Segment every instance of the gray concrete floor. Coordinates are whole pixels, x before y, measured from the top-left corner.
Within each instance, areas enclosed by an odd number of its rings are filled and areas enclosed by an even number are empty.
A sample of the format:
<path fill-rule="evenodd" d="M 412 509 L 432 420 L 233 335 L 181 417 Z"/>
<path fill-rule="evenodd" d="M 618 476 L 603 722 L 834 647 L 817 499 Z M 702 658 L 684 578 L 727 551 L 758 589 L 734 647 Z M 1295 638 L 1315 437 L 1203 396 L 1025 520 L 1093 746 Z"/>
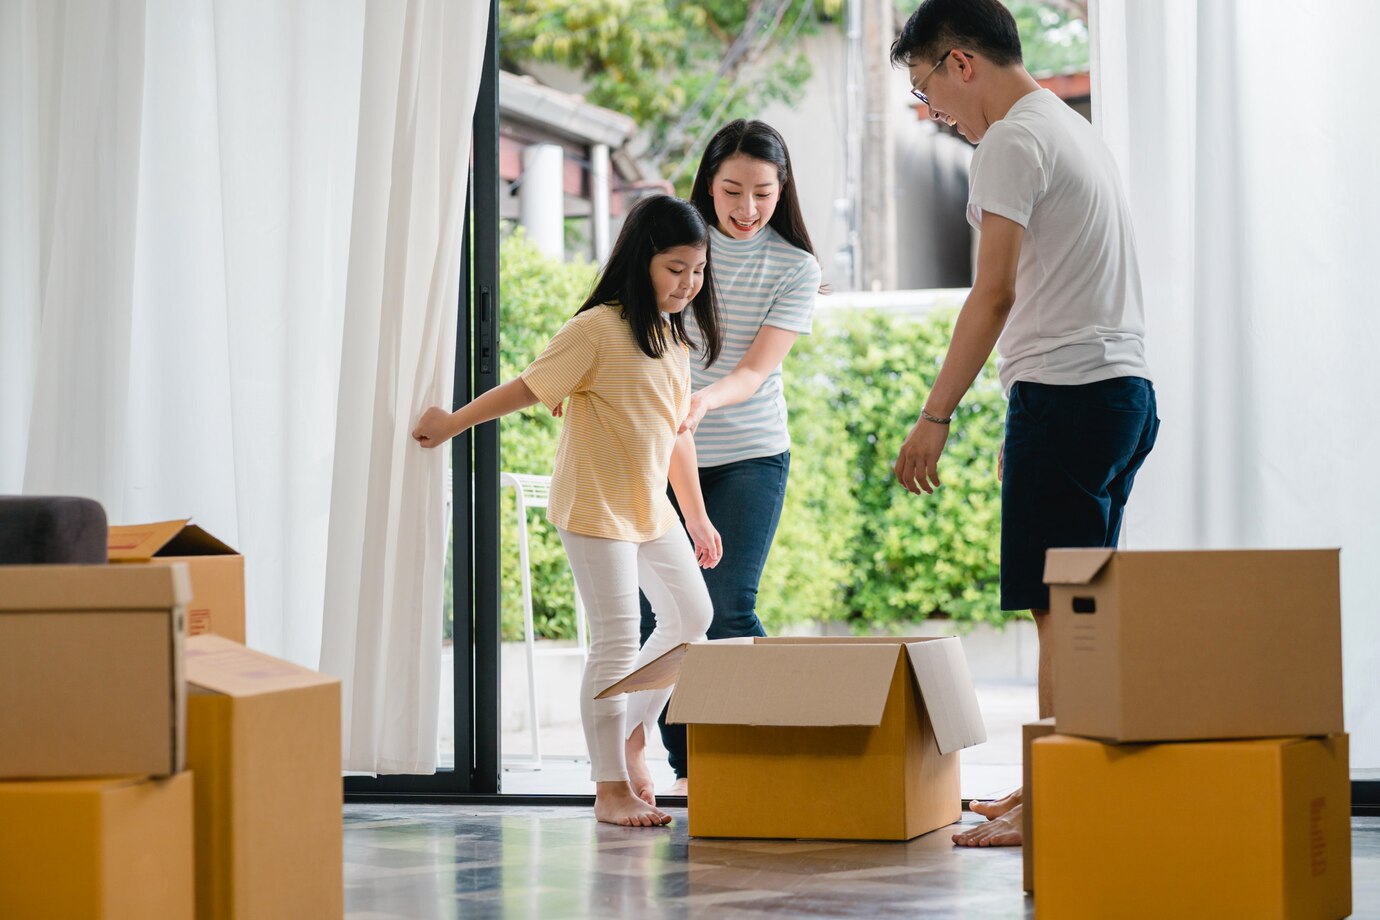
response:
<path fill-rule="evenodd" d="M 451 920 L 455 918 L 711 918 L 814 917 L 1033 918 L 1034 903 L 1021 892 L 1022 852 L 1014 848 L 968 850 L 952 847 L 947 828 L 904 843 L 703 840 L 687 838 L 684 809 L 669 809 L 676 819 L 669 828 L 631 829 L 597 824 L 586 808 L 549 808 L 349 805 L 345 810 L 346 917 L 350 920 Z M 1380 918 L 1380 818 L 1353 818 L 1354 918 Z M 980 820 L 965 812 L 963 825 Z"/>

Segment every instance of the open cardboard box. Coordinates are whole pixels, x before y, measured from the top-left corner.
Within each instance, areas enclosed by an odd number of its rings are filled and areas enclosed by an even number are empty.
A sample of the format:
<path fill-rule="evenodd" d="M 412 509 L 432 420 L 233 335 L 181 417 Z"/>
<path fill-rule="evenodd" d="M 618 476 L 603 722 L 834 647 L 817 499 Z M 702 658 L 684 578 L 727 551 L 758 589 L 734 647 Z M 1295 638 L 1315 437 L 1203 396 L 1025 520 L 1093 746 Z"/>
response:
<path fill-rule="evenodd" d="M 185 566 L 40 565 L 36 566 L 0 566 L 0 777 L 70 777 L 126 774 L 171 775 L 183 770 L 185 721 L 184 644 L 189 583 Z"/>
<path fill-rule="evenodd" d="M 674 685 L 667 721 L 687 724 L 690 772 L 694 788 L 688 812 L 691 836 L 907 840 L 960 819 L 959 750 L 987 740 L 962 648 L 957 637 L 907 639 L 765 638 L 683 644 L 603 691 L 598 698 Z"/>
<path fill-rule="evenodd" d="M 263 920 L 340 917 L 343 912 L 341 734 L 340 681 L 210 634 L 187 639 L 187 762 L 196 777 L 196 891 L 198 920 Z"/>
<path fill-rule="evenodd" d="M 1117 551 L 1110 549 L 1052 549 L 1046 556 L 1045 581 L 1050 584 L 1055 671 L 1054 710 L 1058 732 L 1119 742 L 1136 742 L 1340 734 L 1344 732 L 1338 550 L 1194 551 Z"/>
<path fill-rule="evenodd" d="M 108 532 L 108 556 L 112 563 L 184 563 L 189 569 L 193 594 L 188 611 L 188 636 L 213 633 L 240 643 L 245 643 L 245 606 L 244 557 L 234 549 L 186 519 L 137 525 L 111 526 Z"/>

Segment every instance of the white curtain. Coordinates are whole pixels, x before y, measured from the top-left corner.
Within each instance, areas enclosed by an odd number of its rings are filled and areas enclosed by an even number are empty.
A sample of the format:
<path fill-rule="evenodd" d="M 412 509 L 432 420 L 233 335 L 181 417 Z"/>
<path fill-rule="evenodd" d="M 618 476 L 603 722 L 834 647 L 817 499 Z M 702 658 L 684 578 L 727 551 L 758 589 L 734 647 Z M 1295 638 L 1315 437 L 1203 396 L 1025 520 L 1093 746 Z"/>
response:
<path fill-rule="evenodd" d="M 1371 216 L 1380 210 L 1380 172 L 1373 166 L 1380 139 L 1369 70 L 1374 37 L 1380 33 L 1380 5 L 1364 0 L 1324 0 L 1306 7 L 1284 0 L 1096 0 L 1091 9 L 1094 120 L 1118 154 L 1132 204 L 1146 294 L 1149 355 L 1165 424 L 1128 509 L 1127 542 L 1130 547 L 1341 547 L 1345 694 L 1354 768 L 1380 768 L 1380 491 L 1373 465 L 1380 448 L 1374 393 L 1374 365 L 1380 334 L 1373 266 L 1380 244 Z"/>
<path fill-rule="evenodd" d="M 435 769 L 445 452 L 407 451 L 406 430 L 419 405 L 449 402 L 464 181 L 487 9 L 483 0 L 103 0 L 0 0 L 0 492 L 77 494 L 99 499 L 116 524 L 188 516 L 245 553 L 249 644 L 344 678 L 349 770 Z"/>

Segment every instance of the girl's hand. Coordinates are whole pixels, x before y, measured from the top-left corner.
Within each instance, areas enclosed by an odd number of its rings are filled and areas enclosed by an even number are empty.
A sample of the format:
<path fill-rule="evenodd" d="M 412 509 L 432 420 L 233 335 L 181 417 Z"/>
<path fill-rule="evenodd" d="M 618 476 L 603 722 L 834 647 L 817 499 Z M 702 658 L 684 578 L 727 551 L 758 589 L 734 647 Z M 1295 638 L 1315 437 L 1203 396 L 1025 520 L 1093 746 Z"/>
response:
<path fill-rule="evenodd" d="M 563 417 L 564 407 L 564 402 L 557 404 L 557 406 L 551 410 L 551 415 L 554 417 L 559 418 Z"/>
<path fill-rule="evenodd" d="M 688 414 L 677 430 L 677 434 L 682 434 L 688 431 L 693 433 L 709 409 L 700 391 L 691 394 Z"/>
<path fill-rule="evenodd" d="M 686 528 L 694 545 L 696 560 L 701 568 L 714 568 L 719 562 L 722 556 L 722 544 L 720 535 L 706 515 L 698 518 L 687 519 Z"/>
<path fill-rule="evenodd" d="M 451 414 L 440 407 L 434 406 L 425 410 L 412 433 L 412 437 L 422 446 L 426 448 L 436 447 L 453 437 L 456 432 L 451 430 Z"/>

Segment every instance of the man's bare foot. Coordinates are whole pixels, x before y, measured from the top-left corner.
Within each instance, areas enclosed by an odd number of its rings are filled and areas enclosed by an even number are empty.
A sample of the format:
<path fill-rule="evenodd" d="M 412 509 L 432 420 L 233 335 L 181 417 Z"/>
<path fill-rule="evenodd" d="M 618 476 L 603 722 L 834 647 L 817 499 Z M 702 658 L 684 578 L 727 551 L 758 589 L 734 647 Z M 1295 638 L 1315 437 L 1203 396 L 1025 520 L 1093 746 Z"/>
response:
<path fill-rule="evenodd" d="M 645 726 L 639 725 L 630 735 L 625 744 L 625 754 L 630 786 L 639 798 L 652 807 L 656 807 L 655 785 L 645 760 Z"/>
<path fill-rule="evenodd" d="M 671 787 L 660 794 L 670 796 L 683 796 L 688 797 L 688 777 L 679 777 Z"/>
<path fill-rule="evenodd" d="M 1004 814 L 976 827 L 970 831 L 952 835 L 954 845 L 971 847 L 1020 846 L 1022 842 L 1021 804 L 1017 804 Z"/>
<path fill-rule="evenodd" d="M 1001 798 L 985 802 L 975 801 L 970 802 L 969 807 L 970 811 L 990 820 L 997 818 L 1005 814 L 1013 808 L 1019 806 L 1022 802 L 1022 789 L 1018 787 L 1012 792 Z"/>
<path fill-rule="evenodd" d="M 594 808 L 596 819 L 601 822 L 630 827 L 650 827 L 663 826 L 670 823 L 671 817 L 648 804 L 636 795 L 627 781 L 597 783 L 596 801 Z"/>

